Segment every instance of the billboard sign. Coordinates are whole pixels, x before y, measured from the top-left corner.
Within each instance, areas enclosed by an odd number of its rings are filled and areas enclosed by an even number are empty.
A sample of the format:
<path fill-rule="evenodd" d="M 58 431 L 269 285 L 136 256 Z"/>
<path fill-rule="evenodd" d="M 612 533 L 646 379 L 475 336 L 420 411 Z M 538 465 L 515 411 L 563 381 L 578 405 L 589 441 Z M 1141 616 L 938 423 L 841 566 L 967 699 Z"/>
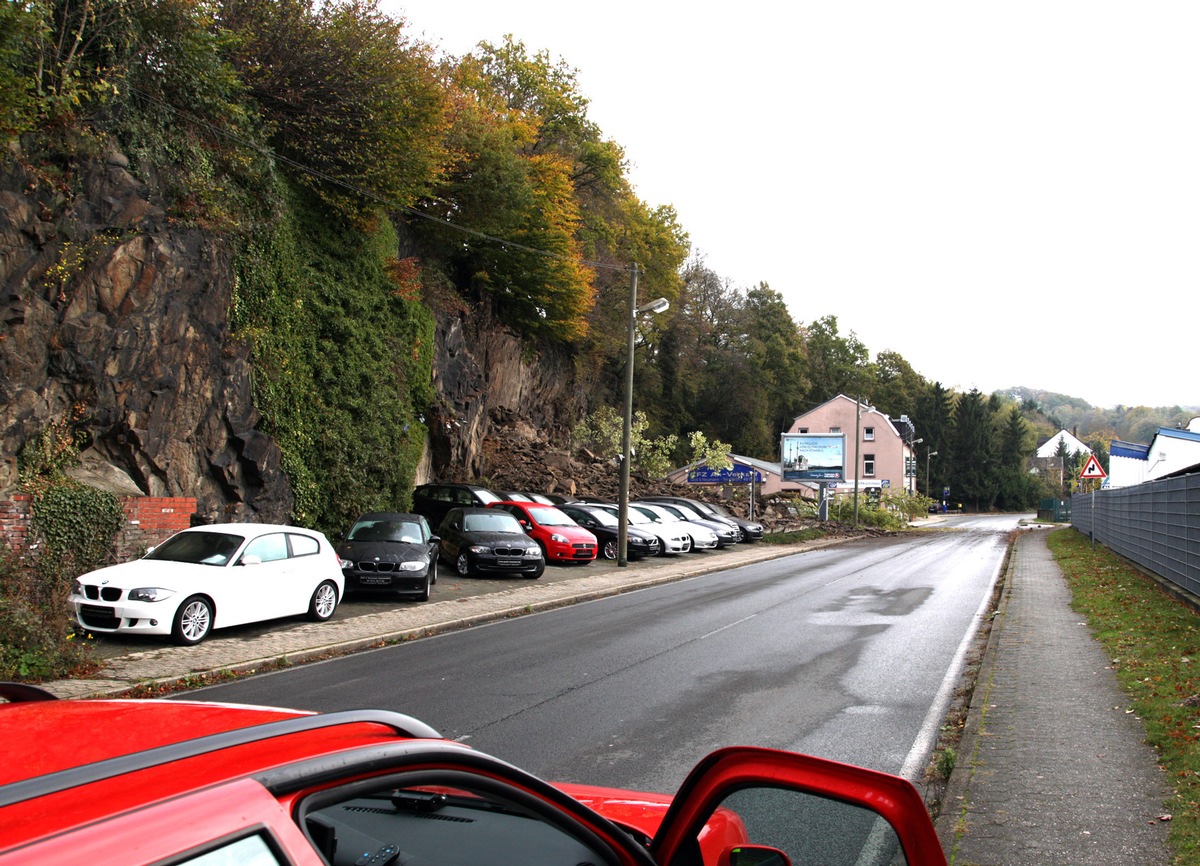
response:
<path fill-rule="evenodd" d="M 763 480 L 762 475 L 751 467 L 735 462 L 731 469 L 713 469 L 705 465 L 694 467 L 688 470 L 687 479 L 689 483 L 715 484 L 732 483 L 756 483 L 761 484 Z"/>
<path fill-rule="evenodd" d="M 839 481 L 845 479 L 845 434 L 795 434 L 785 433 L 782 437 L 781 450 L 782 460 L 781 465 L 783 481 L 813 480 L 824 481 Z"/>

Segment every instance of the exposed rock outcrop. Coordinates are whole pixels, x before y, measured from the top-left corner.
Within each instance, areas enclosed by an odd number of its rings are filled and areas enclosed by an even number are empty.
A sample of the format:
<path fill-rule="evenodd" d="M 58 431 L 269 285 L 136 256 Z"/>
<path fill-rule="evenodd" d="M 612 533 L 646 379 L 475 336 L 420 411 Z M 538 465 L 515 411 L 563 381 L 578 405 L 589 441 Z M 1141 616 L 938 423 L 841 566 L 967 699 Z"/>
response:
<path fill-rule="evenodd" d="M 84 412 L 93 438 L 89 459 L 115 467 L 146 495 L 195 496 L 213 519 L 283 520 L 294 501 L 275 442 L 255 429 L 260 418 L 253 404 L 248 350 L 231 341 L 226 317 L 231 293 L 230 249 L 218 234 L 173 226 L 152 188 L 130 175 L 123 157 L 113 154 L 53 187 L 12 159 L 0 179 L 0 444 L 9 472 L 0 485 L 12 484 L 12 456 L 50 421 Z"/>

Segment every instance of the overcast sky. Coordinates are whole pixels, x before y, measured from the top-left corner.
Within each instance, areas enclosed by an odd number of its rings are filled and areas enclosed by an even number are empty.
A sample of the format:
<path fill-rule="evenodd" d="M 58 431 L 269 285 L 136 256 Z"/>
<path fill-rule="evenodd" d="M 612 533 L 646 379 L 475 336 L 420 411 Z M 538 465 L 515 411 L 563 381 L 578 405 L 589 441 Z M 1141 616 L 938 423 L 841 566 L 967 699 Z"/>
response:
<path fill-rule="evenodd" d="M 853 331 L 872 353 L 896 350 L 927 378 L 960 390 L 1030 386 L 1083 398 L 1096 406 L 1200 404 L 1195 347 L 1200 262 L 1200 3 L 1194 2 L 819 2 L 642 2 L 568 3 L 557 0 L 383 0 L 385 11 L 407 18 L 411 33 L 456 56 L 507 34 L 574 67 L 593 122 L 626 150 L 637 194 L 650 205 L 671 204 L 707 266 L 743 290 L 764 281 L 783 296 L 800 324 L 835 314 L 843 336 Z"/>

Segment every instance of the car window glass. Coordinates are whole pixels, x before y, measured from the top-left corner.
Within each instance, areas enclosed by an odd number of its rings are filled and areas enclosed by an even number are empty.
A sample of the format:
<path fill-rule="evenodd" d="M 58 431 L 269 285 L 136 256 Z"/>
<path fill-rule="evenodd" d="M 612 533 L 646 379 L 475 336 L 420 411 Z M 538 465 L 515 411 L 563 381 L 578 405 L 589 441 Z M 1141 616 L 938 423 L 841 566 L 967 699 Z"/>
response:
<path fill-rule="evenodd" d="M 182 866 L 278 866 L 287 862 L 278 858 L 261 835 L 253 835 L 236 840 L 194 857 L 171 861 Z"/>
<path fill-rule="evenodd" d="M 512 515 L 499 511 L 495 513 L 475 514 L 468 515 L 465 519 L 465 529 L 469 531 L 484 532 L 524 533 Z"/>
<path fill-rule="evenodd" d="M 593 511 L 589 512 L 585 512 L 588 516 L 594 518 L 601 526 L 615 527 L 619 526 L 617 518 L 607 512 L 601 511 Z"/>
<path fill-rule="evenodd" d="M 475 493 L 479 500 L 486 504 L 501 501 L 493 492 L 489 490 L 482 489 L 475 491 Z"/>
<path fill-rule="evenodd" d="M 225 565 L 237 550 L 244 540 L 243 536 L 214 532 L 196 531 L 177 534 L 154 549 L 146 558 L 156 560 L 193 563 L 220 566 Z"/>
<path fill-rule="evenodd" d="M 295 557 L 313 555 L 319 553 L 319 542 L 313 537 L 301 534 L 291 533 L 288 537 L 291 547 L 291 554 Z"/>
<path fill-rule="evenodd" d="M 741 823 L 741 832 L 732 833 L 745 839 L 732 847 L 716 833 L 701 834 L 698 843 L 705 866 L 828 866 L 902 866 L 907 862 L 897 834 L 884 818 L 864 807 L 801 791 L 768 787 L 753 787 L 736 791 L 725 798 L 709 823 L 709 827 L 729 821 L 734 829 Z M 775 849 L 788 857 L 785 861 L 766 849 Z"/>
<path fill-rule="evenodd" d="M 527 795 L 512 791 L 512 798 L 495 789 L 502 785 L 451 771 L 430 771 L 404 774 L 400 783 L 383 787 L 375 780 L 321 792 L 302 804 L 298 816 L 302 828 L 329 866 L 349 866 L 369 862 L 452 866 L 616 866 L 612 853 L 557 824 Z"/>
<path fill-rule="evenodd" d="M 567 526 L 574 525 L 574 521 L 560 510 L 553 507 L 531 508 L 530 513 L 539 524 L 546 526 Z"/>
<path fill-rule="evenodd" d="M 243 561 L 247 556 L 258 556 L 262 562 L 276 561 L 284 559 L 288 557 L 287 541 L 284 533 L 272 533 L 253 540 L 246 548 L 242 556 Z"/>

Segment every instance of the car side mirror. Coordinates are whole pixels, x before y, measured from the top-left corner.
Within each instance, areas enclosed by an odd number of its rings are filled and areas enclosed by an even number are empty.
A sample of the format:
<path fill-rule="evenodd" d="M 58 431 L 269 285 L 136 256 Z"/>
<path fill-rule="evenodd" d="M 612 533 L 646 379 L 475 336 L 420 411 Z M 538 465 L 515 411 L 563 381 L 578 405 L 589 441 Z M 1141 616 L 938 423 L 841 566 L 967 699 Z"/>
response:
<path fill-rule="evenodd" d="M 791 866 L 791 861 L 787 854 L 778 848 L 762 845 L 740 845 L 727 848 L 720 858 L 720 866 Z"/>
<path fill-rule="evenodd" d="M 440 543 L 441 539 L 439 535 L 434 534 L 429 537 L 428 542 L 432 544 L 436 544 Z"/>
<path fill-rule="evenodd" d="M 260 556 L 251 554 L 245 554 L 239 561 L 239 565 L 246 566 L 259 565 L 263 562 Z"/>

